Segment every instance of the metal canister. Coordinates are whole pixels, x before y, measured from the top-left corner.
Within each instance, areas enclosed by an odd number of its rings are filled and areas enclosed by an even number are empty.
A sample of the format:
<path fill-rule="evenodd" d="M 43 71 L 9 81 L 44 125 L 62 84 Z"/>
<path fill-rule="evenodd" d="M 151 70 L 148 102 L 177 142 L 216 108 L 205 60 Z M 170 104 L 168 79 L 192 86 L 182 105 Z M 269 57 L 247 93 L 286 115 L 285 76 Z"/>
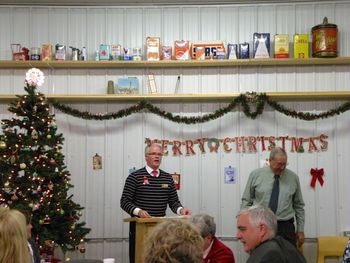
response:
<path fill-rule="evenodd" d="M 40 48 L 34 47 L 35 48 L 31 48 L 30 53 L 30 60 L 34 60 L 39 61 L 41 59 L 40 52 Z"/>
<path fill-rule="evenodd" d="M 328 23 L 328 21 L 327 17 L 325 17 L 322 24 L 312 27 L 312 56 L 315 57 L 337 57 L 338 53 L 337 48 L 337 34 L 338 32 L 337 25 Z"/>

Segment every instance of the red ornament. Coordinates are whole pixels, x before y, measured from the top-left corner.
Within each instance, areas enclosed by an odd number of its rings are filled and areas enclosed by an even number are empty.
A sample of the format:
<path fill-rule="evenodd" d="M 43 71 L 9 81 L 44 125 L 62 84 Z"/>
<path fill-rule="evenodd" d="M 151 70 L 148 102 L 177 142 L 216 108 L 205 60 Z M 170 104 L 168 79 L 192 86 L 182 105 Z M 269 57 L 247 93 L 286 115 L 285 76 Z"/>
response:
<path fill-rule="evenodd" d="M 82 247 L 78 250 L 82 253 L 85 253 L 86 252 L 86 248 L 84 247 Z"/>

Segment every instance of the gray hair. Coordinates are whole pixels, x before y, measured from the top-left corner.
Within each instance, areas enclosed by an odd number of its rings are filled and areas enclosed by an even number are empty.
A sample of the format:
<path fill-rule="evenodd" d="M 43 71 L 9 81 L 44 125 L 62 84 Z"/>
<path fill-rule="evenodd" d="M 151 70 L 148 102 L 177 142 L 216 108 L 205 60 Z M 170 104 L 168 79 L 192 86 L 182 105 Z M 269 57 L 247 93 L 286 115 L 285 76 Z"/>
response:
<path fill-rule="evenodd" d="M 276 147 L 272 149 L 270 153 L 269 159 L 272 160 L 274 159 L 276 155 L 280 155 L 285 156 L 287 157 L 287 153 L 286 152 L 283 148 L 279 147 Z"/>
<path fill-rule="evenodd" d="M 149 151 L 150 147 L 154 146 L 158 147 L 162 152 L 162 146 L 159 144 L 154 142 L 149 144 L 145 147 L 145 156 Z"/>
<path fill-rule="evenodd" d="M 216 230 L 216 224 L 213 217 L 207 214 L 198 214 L 192 217 L 191 216 L 190 222 L 198 228 L 202 237 L 203 238 L 204 238 L 210 235 L 213 236 L 215 236 Z"/>
<path fill-rule="evenodd" d="M 269 233 L 269 237 L 270 239 L 276 236 L 277 228 L 277 218 L 270 208 L 264 207 L 260 205 L 255 205 L 248 208 L 241 210 L 238 215 L 239 216 L 244 213 L 248 213 L 250 215 L 249 217 L 250 223 L 254 224 L 252 225 L 259 226 L 260 224 L 264 224 L 267 226 Z"/>

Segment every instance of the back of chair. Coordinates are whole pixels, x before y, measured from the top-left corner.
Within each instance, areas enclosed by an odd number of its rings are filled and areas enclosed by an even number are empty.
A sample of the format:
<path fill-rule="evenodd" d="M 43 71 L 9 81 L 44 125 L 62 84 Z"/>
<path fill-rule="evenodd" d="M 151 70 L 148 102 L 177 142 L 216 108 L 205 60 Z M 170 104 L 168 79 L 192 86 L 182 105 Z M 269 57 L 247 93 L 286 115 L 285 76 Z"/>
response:
<path fill-rule="evenodd" d="M 318 238 L 318 250 L 317 263 L 324 263 L 325 256 L 326 257 L 342 257 L 346 246 L 349 239 L 348 237 L 332 236 L 324 236 Z"/>

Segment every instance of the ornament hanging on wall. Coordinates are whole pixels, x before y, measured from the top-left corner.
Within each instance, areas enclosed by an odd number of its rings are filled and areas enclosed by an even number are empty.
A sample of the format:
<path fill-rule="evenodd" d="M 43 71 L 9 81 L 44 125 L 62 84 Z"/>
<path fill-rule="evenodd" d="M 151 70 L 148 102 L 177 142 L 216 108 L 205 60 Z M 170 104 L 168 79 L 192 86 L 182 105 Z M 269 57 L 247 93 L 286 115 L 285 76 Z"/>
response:
<path fill-rule="evenodd" d="M 175 185 L 176 190 L 180 190 L 180 179 L 181 175 L 175 172 L 176 173 L 171 174 L 172 177 Z"/>
<path fill-rule="evenodd" d="M 316 169 L 312 168 L 310 171 L 310 173 L 312 177 L 310 185 L 313 188 L 315 188 L 315 185 L 318 180 L 321 186 L 323 186 L 324 182 L 323 178 L 322 178 L 324 174 L 324 170 L 323 168 L 319 169 L 315 168 Z"/>
<path fill-rule="evenodd" d="M 236 182 L 236 168 L 229 166 L 228 167 L 224 167 L 224 183 L 227 184 L 235 184 Z"/>
<path fill-rule="evenodd" d="M 92 163 L 93 165 L 93 170 L 97 170 L 102 169 L 102 156 L 101 156 L 96 153 L 93 157 Z"/>

